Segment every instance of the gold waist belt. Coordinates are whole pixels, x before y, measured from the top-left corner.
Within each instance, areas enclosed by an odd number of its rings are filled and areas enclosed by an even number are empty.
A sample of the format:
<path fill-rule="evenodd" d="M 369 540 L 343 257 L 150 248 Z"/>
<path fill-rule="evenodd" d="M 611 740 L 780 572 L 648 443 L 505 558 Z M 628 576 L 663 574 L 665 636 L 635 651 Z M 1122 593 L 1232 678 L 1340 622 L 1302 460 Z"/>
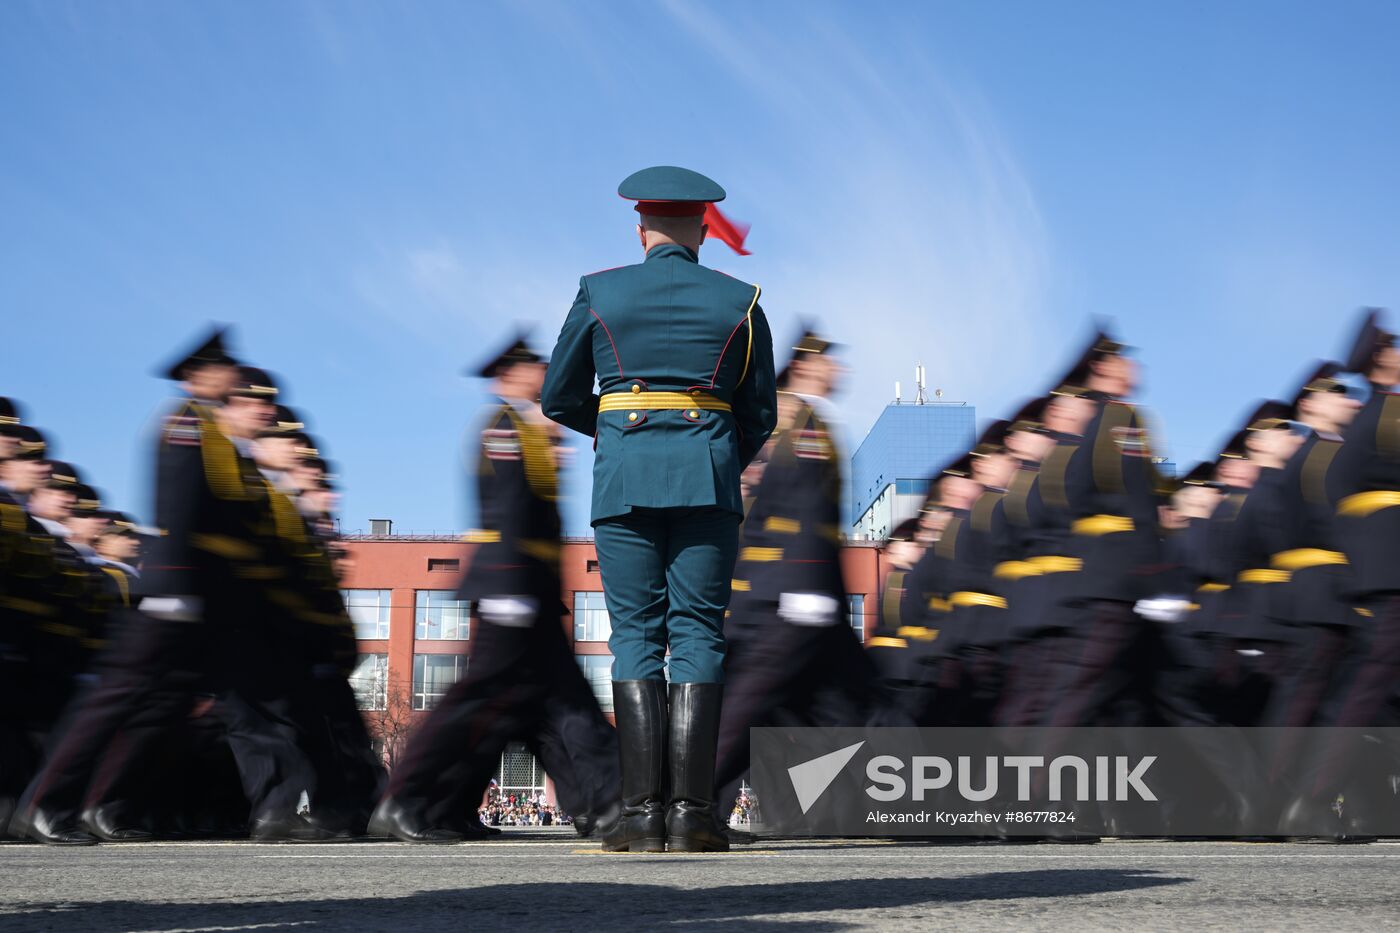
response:
<path fill-rule="evenodd" d="M 1100 536 L 1108 534 L 1133 531 L 1135 527 L 1133 520 L 1125 516 L 1108 515 L 1100 514 L 1079 519 L 1072 523 L 1071 530 L 1073 534 L 1088 536 Z"/>
<path fill-rule="evenodd" d="M 1076 572 L 1083 569 L 1083 561 L 1079 558 L 1068 557 L 1055 555 L 1044 555 L 1030 558 L 1027 562 L 1033 566 L 1039 573 L 1043 574 L 1069 572 Z"/>
<path fill-rule="evenodd" d="M 1337 510 L 1337 515 L 1352 517 L 1364 517 L 1382 509 L 1400 505 L 1400 491 L 1386 490 L 1377 490 L 1354 494 L 1342 499 Z"/>
<path fill-rule="evenodd" d="M 1270 559 L 1270 568 L 1283 571 L 1294 571 L 1322 565 L 1344 565 L 1348 563 L 1346 556 L 1340 552 L 1314 548 L 1302 548 L 1276 553 Z"/>
<path fill-rule="evenodd" d="M 1016 580 L 1028 577 L 1054 573 L 1075 572 L 1082 570 L 1082 559 L 1055 555 L 1044 555 L 1021 561 L 1008 561 L 997 564 L 994 570 L 994 576 L 999 579 Z"/>
<path fill-rule="evenodd" d="M 1260 584 L 1287 583 L 1292 575 L 1289 571 L 1277 569 L 1266 569 L 1256 568 L 1246 570 L 1239 573 L 1237 579 L 1238 583 L 1253 583 Z"/>
<path fill-rule="evenodd" d="M 732 409 L 729 403 L 703 393 L 691 394 L 680 392 L 652 391 L 645 391 L 637 393 L 611 393 L 601 396 L 598 411 L 676 410 L 695 409 L 730 412 Z"/>
<path fill-rule="evenodd" d="M 961 591 L 951 594 L 948 601 L 951 606 L 956 607 L 982 606 L 1005 609 L 1008 605 L 1006 599 L 996 595 L 970 591 Z"/>

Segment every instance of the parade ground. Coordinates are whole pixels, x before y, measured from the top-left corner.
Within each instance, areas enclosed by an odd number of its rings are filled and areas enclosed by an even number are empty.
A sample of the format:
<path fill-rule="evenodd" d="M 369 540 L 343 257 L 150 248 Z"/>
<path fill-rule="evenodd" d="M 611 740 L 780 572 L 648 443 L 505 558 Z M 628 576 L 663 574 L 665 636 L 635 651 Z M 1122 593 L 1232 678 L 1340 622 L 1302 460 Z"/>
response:
<path fill-rule="evenodd" d="M 1400 922 L 1400 843 L 1352 846 L 1124 841 L 1072 846 L 817 840 L 785 840 L 740 847 L 727 854 L 611 855 L 565 830 L 518 830 L 488 842 L 439 847 L 373 842 L 339 845 L 168 843 L 61 849 L 17 844 L 0 846 L 0 868 L 7 882 L 0 903 L 0 930 L 173 931 L 387 930 L 752 929 L 778 928 L 808 931 L 947 928 L 960 930 L 1045 929 L 1379 929 Z"/>

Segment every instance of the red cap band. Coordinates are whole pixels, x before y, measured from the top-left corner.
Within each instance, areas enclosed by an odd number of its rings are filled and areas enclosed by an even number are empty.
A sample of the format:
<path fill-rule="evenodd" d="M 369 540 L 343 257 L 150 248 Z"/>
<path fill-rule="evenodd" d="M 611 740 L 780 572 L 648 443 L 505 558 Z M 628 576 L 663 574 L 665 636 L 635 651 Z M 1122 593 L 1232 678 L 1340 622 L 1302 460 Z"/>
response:
<path fill-rule="evenodd" d="M 671 217 L 701 216 L 705 214 L 707 206 L 707 202 L 697 201 L 651 201 L 643 200 L 634 205 L 637 212 L 648 215 Z"/>

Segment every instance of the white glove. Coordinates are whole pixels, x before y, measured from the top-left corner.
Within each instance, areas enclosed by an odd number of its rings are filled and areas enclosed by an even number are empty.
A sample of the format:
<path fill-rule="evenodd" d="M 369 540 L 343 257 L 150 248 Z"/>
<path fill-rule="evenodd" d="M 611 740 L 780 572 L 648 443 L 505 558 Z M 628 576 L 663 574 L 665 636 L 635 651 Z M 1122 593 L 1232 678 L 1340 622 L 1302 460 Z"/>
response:
<path fill-rule="evenodd" d="M 139 610 L 152 617 L 164 621 L 198 621 L 203 615 L 201 598 L 192 596 L 176 596 L 172 597 L 144 597 L 138 606 Z"/>
<path fill-rule="evenodd" d="M 481 599 L 478 604 L 478 611 L 483 621 L 495 625 L 514 628 L 527 628 L 532 625 L 538 611 L 538 600 L 524 596 L 501 596 Z"/>
<path fill-rule="evenodd" d="M 779 601 L 778 616 L 791 624 L 805 626 L 829 626 L 835 624 L 840 618 L 840 602 L 829 595 L 817 593 L 781 593 Z"/>
<path fill-rule="evenodd" d="M 1164 623 L 1177 623 L 1186 618 L 1190 611 L 1191 602 L 1181 597 L 1165 596 L 1139 600 L 1134 607 L 1137 614 L 1149 620 Z"/>

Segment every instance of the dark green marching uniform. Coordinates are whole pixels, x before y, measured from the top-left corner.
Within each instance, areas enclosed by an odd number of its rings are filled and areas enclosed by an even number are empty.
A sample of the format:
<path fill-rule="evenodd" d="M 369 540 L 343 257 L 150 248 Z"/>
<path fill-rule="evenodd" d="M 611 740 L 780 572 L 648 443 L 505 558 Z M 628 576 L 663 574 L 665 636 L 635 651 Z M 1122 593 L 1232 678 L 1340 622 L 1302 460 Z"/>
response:
<path fill-rule="evenodd" d="M 687 797 L 701 797 L 696 809 L 709 822 L 712 777 L 702 763 L 712 761 L 725 650 L 722 625 L 729 598 L 742 507 L 739 476 L 774 428 L 776 405 L 770 331 L 759 303 L 759 288 L 699 265 L 696 252 L 675 242 L 652 245 L 642 263 L 584 276 L 553 353 L 541 399 L 546 416 L 595 440 L 592 517 L 606 602 L 611 617 L 614 691 L 623 762 L 624 802 L 638 839 L 618 838 L 608 845 L 655 849 L 664 845 L 662 755 L 666 716 L 672 720 L 670 816 L 686 822 Z M 636 201 L 642 215 L 698 216 L 725 194 L 711 179 L 685 169 L 661 167 L 640 171 L 622 182 L 618 194 Z M 671 696 L 667 702 L 664 667 L 669 645 Z"/>

